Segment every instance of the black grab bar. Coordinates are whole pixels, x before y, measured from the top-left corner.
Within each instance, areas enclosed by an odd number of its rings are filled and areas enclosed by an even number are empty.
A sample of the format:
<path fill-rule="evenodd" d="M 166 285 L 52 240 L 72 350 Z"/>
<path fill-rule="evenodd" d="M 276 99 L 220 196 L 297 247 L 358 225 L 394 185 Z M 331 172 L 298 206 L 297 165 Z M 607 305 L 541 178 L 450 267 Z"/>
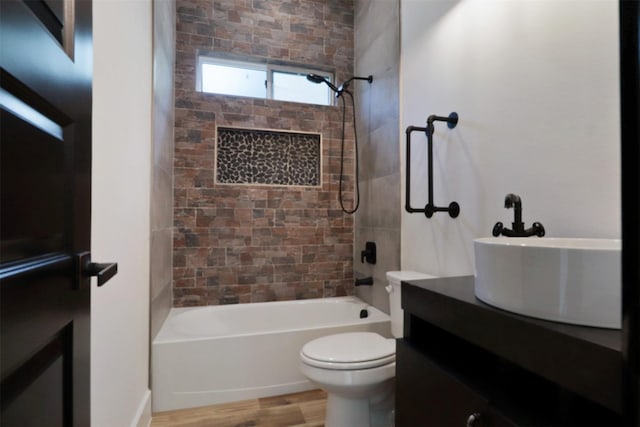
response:
<path fill-rule="evenodd" d="M 407 126 L 406 131 L 406 183 L 405 188 L 406 192 L 405 203 L 405 208 L 408 213 L 424 213 L 427 218 L 431 218 L 435 212 L 448 212 L 450 217 L 455 218 L 460 214 L 460 207 L 458 203 L 454 201 L 450 203 L 448 207 L 438 207 L 434 205 L 433 184 L 433 143 L 434 121 L 440 121 L 447 122 L 447 126 L 451 129 L 455 128 L 458 122 L 458 114 L 453 112 L 447 117 L 432 115 L 428 117 L 426 127 Z M 410 134 L 415 131 L 422 131 L 426 133 L 428 142 L 428 203 L 421 209 L 411 207 L 410 198 L 410 151 L 411 141 Z"/>

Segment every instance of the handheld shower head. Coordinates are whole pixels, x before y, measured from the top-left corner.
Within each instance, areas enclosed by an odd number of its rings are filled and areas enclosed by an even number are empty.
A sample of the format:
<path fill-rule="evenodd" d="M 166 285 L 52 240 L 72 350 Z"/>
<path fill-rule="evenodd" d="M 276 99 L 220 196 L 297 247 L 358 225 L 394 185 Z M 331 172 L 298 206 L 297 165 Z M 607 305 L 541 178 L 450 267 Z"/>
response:
<path fill-rule="evenodd" d="M 355 163 L 356 191 L 355 207 L 351 210 L 347 210 L 344 205 L 342 188 L 343 184 L 344 150 L 345 134 L 346 102 L 343 97 L 342 102 L 343 109 L 341 154 L 339 188 L 339 200 L 341 208 L 345 213 L 352 214 L 356 212 L 360 203 L 360 196 L 358 174 L 358 144 L 356 128 L 356 114 L 353 115 L 353 125 L 356 165 Z M 316 74 L 307 74 L 306 77 L 308 81 L 318 84 L 325 82 L 335 93 L 335 97 L 338 98 L 345 92 L 349 95 L 354 110 L 355 112 L 355 103 L 353 94 L 347 89 L 350 83 L 354 80 L 365 80 L 372 84 L 373 78 L 370 74 L 368 77 L 362 77 L 354 76 L 344 82 L 339 88 L 334 85 L 324 77 Z"/>
<path fill-rule="evenodd" d="M 316 74 L 307 74 L 307 76 L 306 77 L 308 81 L 318 84 L 323 83 L 327 84 L 333 91 L 338 92 L 338 88 L 329 81 L 324 77 Z"/>

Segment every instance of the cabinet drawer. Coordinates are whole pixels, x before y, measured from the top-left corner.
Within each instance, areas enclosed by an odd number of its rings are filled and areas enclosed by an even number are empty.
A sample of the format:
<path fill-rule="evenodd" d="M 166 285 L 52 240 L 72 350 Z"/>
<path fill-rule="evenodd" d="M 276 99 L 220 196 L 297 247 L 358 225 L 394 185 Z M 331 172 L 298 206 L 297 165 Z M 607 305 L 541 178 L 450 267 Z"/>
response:
<path fill-rule="evenodd" d="M 472 414 L 478 414 L 472 424 L 474 427 L 505 426 L 514 426 L 511 422 L 500 416 L 489 404 L 488 400 L 462 383 L 442 369 L 425 355 L 400 339 L 397 343 L 396 358 L 396 427 L 466 426 Z"/>

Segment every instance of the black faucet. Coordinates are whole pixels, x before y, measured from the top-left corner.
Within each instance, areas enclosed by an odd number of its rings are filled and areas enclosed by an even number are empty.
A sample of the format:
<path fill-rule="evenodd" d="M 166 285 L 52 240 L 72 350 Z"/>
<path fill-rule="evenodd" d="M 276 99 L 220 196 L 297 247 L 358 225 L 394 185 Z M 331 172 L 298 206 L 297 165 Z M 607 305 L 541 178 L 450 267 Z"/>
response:
<path fill-rule="evenodd" d="M 542 238 L 545 234 L 545 230 L 542 224 L 538 222 L 534 222 L 531 228 L 525 229 L 524 224 L 522 221 L 522 205 L 521 198 L 513 193 L 509 193 L 505 197 L 504 207 L 508 209 L 513 207 L 514 211 L 514 221 L 512 224 L 513 229 L 504 228 L 503 223 L 501 222 L 497 222 L 494 227 L 492 233 L 496 237 L 502 235 L 508 237 L 529 237 L 535 235 Z"/>
<path fill-rule="evenodd" d="M 363 286 L 361 285 L 372 286 L 373 284 L 373 278 L 371 277 L 364 277 L 366 278 L 356 279 L 355 282 L 355 286 Z"/>

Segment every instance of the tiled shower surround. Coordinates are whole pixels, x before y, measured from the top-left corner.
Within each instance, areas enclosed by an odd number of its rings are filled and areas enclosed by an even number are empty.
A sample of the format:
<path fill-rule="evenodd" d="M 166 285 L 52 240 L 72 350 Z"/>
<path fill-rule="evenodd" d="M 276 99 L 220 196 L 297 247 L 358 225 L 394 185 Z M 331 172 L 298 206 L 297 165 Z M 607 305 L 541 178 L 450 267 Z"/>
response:
<path fill-rule="evenodd" d="M 205 305 L 326 297 L 353 293 L 353 218 L 341 211 L 338 200 L 338 184 L 340 165 L 341 108 L 200 93 L 195 91 L 195 66 L 197 51 L 221 52 L 333 69 L 339 82 L 353 74 L 353 2 L 346 0 L 220 0 L 177 0 L 175 99 L 176 105 L 174 176 L 174 247 L 173 266 L 174 306 Z M 259 129 L 322 134 L 321 185 L 315 187 L 217 184 L 214 174 L 216 127 Z M 353 132 L 347 127 L 345 174 L 345 206 L 351 206 L 353 197 Z M 347 123 L 352 119 L 352 112 L 348 108 Z"/>

